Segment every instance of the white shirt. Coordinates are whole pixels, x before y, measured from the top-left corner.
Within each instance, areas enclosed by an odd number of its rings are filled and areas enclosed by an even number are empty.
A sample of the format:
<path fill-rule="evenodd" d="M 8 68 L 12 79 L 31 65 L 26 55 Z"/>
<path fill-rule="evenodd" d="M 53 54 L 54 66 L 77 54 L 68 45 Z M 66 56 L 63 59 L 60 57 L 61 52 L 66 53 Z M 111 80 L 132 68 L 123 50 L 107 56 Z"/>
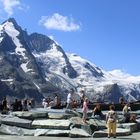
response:
<path fill-rule="evenodd" d="M 70 92 L 67 97 L 67 103 L 71 103 L 73 99 L 72 98 L 72 94 Z"/>

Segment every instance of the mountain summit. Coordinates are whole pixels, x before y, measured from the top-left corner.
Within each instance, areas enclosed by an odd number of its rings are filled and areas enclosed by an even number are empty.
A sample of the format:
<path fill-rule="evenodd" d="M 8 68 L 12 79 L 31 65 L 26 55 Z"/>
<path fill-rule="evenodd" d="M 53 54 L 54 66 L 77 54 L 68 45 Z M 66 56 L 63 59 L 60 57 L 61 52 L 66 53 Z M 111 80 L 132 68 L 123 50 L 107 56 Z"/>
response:
<path fill-rule="evenodd" d="M 106 101 L 113 102 L 118 102 L 120 96 L 124 96 L 126 100 L 133 101 L 140 100 L 140 77 L 135 77 L 125 74 L 118 70 L 116 70 L 109 72 L 105 71 L 88 61 L 75 54 L 69 54 L 64 51 L 57 43 L 48 37 L 44 35 L 37 33 L 33 33 L 29 35 L 17 23 L 15 19 L 11 18 L 4 22 L 0 26 L 0 88 L 0 97 L 1 99 L 6 96 L 10 98 L 34 98 L 38 101 L 41 101 L 42 98 L 50 95 L 53 96 L 59 94 L 64 100 L 66 97 L 66 91 L 72 88 L 78 91 L 82 89 L 86 90 L 86 96 L 90 97 L 91 101 L 98 101 L 102 102 Z"/>

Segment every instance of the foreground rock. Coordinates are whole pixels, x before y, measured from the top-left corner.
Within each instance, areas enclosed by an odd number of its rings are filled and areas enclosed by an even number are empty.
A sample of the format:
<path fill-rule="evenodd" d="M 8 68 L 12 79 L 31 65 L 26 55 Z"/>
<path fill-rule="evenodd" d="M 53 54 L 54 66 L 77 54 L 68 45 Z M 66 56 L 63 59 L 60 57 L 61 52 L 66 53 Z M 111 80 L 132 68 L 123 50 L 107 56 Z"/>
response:
<path fill-rule="evenodd" d="M 61 113 L 55 112 L 51 112 L 53 113 L 48 113 L 48 118 L 51 119 L 68 119 L 75 116 L 74 114 Z"/>
<path fill-rule="evenodd" d="M 27 129 L 14 126 L 10 126 L 2 124 L 0 128 L 0 133 L 3 134 L 10 135 L 25 136 L 60 136 L 62 137 L 67 136 L 68 138 L 70 130 L 60 130 L 44 129 Z"/>
<path fill-rule="evenodd" d="M 96 131 L 98 129 L 99 130 L 106 129 L 106 121 L 105 120 L 95 119 L 88 119 L 90 120 L 86 122 L 89 124 L 93 124 L 92 125 L 96 126 Z"/>
<path fill-rule="evenodd" d="M 129 129 L 117 128 L 117 132 L 116 135 L 119 136 L 127 136 L 132 134 L 130 130 Z M 108 133 L 107 134 L 107 130 L 101 130 L 99 131 L 95 131 L 92 136 L 97 138 L 102 137 L 107 137 Z"/>
<path fill-rule="evenodd" d="M 140 129 L 140 118 L 139 118 L 135 121 L 137 121 L 137 127 L 139 131 Z"/>
<path fill-rule="evenodd" d="M 35 130 L 33 129 L 26 129 L 14 126 L 11 126 L 2 124 L 0 127 L 0 133 L 3 134 L 11 135 L 24 136 L 34 136 Z"/>
<path fill-rule="evenodd" d="M 124 124 L 119 124 L 117 125 L 119 129 L 120 128 L 128 129 L 132 132 L 136 132 L 138 129 L 138 125 L 135 123 L 122 123 Z"/>
<path fill-rule="evenodd" d="M 69 136 L 74 138 L 77 137 L 91 137 L 91 135 L 84 130 L 83 129 L 73 128 L 70 132 Z"/>
<path fill-rule="evenodd" d="M 73 127 L 82 127 L 80 126 L 85 124 L 82 119 L 83 118 L 77 117 L 74 117 L 70 118 L 70 120 L 73 125 Z"/>
<path fill-rule="evenodd" d="M 61 130 L 47 129 L 36 129 L 34 136 L 47 136 L 60 137 L 68 137 L 69 135 L 70 130 Z"/>
<path fill-rule="evenodd" d="M 85 130 L 88 134 L 92 134 L 96 129 L 97 131 L 98 126 L 95 124 L 91 123 L 90 124 L 88 120 L 87 123 L 84 123 L 82 119 L 83 118 L 77 117 L 72 117 L 70 120 L 72 124 L 72 127 L 75 128 L 79 128 Z"/>
<path fill-rule="evenodd" d="M 35 128 L 40 128 L 53 129 L 68 130 L 70 129 L 71 122 L 68 120 L 58 120 L 54 119 L 56 120 L 52 119 L 41 119 L 39 120 L 35 120 L 32 122 L 32 126 Z"/>
<path fill-rule="evenodd" d="M 71 110 L 67 109 L 66 108 L 65 113 L 73 115 L 78 117 L 82 117 L 82 114 L 75 110 Z"/>
<path fill-rule="evenodd" d="M 17 112 L 12 112 L 11 115 L 16 116 L 20 118 L 22 118 L 32 120 L 39 118 L 47 118 L 48 117 L 48 113 L 44 112 L 36 112 L 22 111 L 15 111 Z"/>
<path fill-rule="evenodd" d="M 26 119 L 22 119 L 17 117 L 11 116 L 6 116 L 6 117 L 1 119 L 1 123 L 4 124 L 14 126 L 26 128 L 31 128 L 32 121 Z"/>

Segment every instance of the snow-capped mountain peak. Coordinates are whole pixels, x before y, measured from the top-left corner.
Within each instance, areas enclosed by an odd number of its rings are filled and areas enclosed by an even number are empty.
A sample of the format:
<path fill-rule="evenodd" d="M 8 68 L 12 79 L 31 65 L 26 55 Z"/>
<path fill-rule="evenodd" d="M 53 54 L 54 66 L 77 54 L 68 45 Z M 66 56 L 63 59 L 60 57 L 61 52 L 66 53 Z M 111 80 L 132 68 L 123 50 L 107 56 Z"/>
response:
<path fill-rule="evenodd" d="M 32 97 L 41 98 L 44 96 L 58 94 L 63 98 L 66 98 L 66 91 L 72 88 L 77 92 L 83 88 L 91 101 L 109 101 L 118 102 L 119 96 L 124 95 L 125 99 L 131 101 L 140 100 L 140 76 L 136 77 L 132 76 L 121 71 L 120 70 L 106 71 L 98 67 L 94 64 L 83 58 L 75 54 L 70 54 L 65 52 L 58 43 L 51 38 L 41 34 L 37 33 L 33 33 L 29 35 L 16 23 L 15 19 L 11 18 L 6 21 L 0 25 L 0 82 L 0 87 L 3 86 L 7 88 L 9 92 L 4 91 L 9 95 L 13 94 L 14 95 L 23 97 L 28 96 Z"/>

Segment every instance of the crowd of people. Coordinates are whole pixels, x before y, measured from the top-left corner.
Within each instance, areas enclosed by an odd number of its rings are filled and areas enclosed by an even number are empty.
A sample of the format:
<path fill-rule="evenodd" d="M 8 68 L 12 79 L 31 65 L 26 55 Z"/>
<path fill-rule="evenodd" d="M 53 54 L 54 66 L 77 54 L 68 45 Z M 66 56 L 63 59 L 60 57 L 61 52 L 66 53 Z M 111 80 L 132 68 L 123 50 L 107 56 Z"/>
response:
<path fill-rule="evenodd" d="M 134 122 L 136 123 L 136 115 L 132 114 L 131 113 L 131 107 L 130 103 L 127 103 L 122 95 L 119 100 L 119 104 L 123 106 L 122 113 L 122 118 L 118 118 L 117 112 L 115 110 L 115 105 L 113 104 L 112 103 L 109 107 L 109 112 L 108 110 L 107 114 L 103 114 L 102 110 L 101 105 L 100 103 L 97 103 L 95 107 L 93 109 L 92 117 L 95 119 L 106 120 L 106 125 L 108 129 L 108 137 L 109 139 L 112 135 L 115 139 L 116 138 L 116 134 L 117 122 L 121 123 L 125 123 Z M 82 116 L 82 118 L 84 123 L 86 123 L 86 120 L 91 116 L 88 116 L 88 106 L 89 100 L 86 96 L 84 90 L 81 90 L 80 93 L 80 106 L 79 104 L 76 106 L 82 107 L 83 118 Z M 74 92 L 75 91 L 71 90 L 67 97 L 67 104 L 66 109 L 72 109 L 75 102 L 74 97 Z"/>
<path fill-rule="evenodd" d="M 15 99 L 15 101 L 10 103 L 5 97 L 0 103 L 0 112 L 4 114 L 7 114 L 9 110 L 10 111 L 26 111 L 30 110 L 30 109 L 35 107 L 35 103 L 34 99 L 26 99 L 22 100 L 18 99 Z"/>
<path fill-rule="evenodd" d="M 45 108 L 49 108 L 58 109 L 62 107 L 61 100 L 57 95 L 52 99 L 50 97 L 44 98 L 42 102 L 42 106 Z"/>
<path fill-rule="evenodd" d="M 42 100 L 42 104 L 43 108 L 47 108 L 58 109 L 66 107 L 66 109 L 73 109 L 79 107 L 80 107 L 81 103 L 81 101 L 76 100 L 74 97 L 74 93 L 76 92 L 72 89 L 71 89 L 68 94 L 67 97 L 66 101 L 61 101 L 61 98 L 57 95 L 53 96 L 55 97 L 50 98 L 49 96 L 45 98 Z"/>

